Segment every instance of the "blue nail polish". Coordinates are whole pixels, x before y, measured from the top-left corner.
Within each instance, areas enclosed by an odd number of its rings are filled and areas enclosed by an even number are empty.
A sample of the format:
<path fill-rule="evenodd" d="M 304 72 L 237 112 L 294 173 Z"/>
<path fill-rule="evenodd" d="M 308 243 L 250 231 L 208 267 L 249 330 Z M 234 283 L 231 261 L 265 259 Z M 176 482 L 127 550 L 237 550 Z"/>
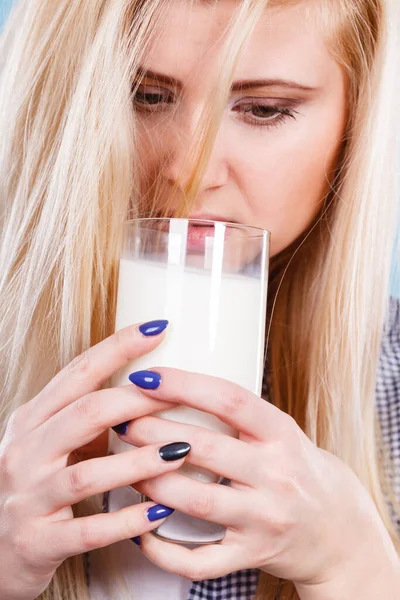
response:
<path fill-rule="evenodd" d="M 140 546 L 141 545 L 141 541 L 139 536 L 135 537 L 130 539 L 138 546 Z"/>
<path fill-rule="evenodd" d="M 139 328 L 140 331 L 144 336 L 149 337 L 160 335 L 166 329 L 169 324 L 168 320 L 156 320 L 142 324 Z"/>
<path fill-rule="evenodd" d="M 125 435 L 127 431 L 129 424 L 129 422 L 125 422 L 123 423 L 113 427 L 112 428 L 117 434 L 121 435 Z"/>
<path fill-rule="evenodd" d="M 165 518 L 171 515 L 174 511 L 174 509 L 161 505 L 156 505 L 150 508 L 149 508 L 147 512 L 147 516 L 150 522 Z"/>
<path fill-rule="evenodd" d="M 143 389 L 155 390 L 159 388 L 162 380 L 161 375 L 155 372 L 151 371 L 144 370 L 135 372 L 129 375 L 129 380 L 135 385 Z"/>

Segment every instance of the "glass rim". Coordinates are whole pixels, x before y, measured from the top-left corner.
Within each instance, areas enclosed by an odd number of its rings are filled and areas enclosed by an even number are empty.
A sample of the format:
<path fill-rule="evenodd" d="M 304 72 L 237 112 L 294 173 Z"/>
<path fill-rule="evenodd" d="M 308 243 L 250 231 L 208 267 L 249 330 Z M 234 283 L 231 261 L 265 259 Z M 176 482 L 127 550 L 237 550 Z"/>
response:
<path fill-rule="evenodd" d="M 214 225 L 217 223 L 227 226 L 229 228 L 243 229 L 258 232 L 258 234 L 250 235 L 248 237 L 253 239 L 265 237 L 266 234 L 269 239 L 271 237 L 271 233 L 269 230 L 250 225 L 226 221 L 217 221 L 205 219 L 201 219 L 180 217 L 147 217 L 143 218 L 128 219 L 124 221 L 124 226 L 126 226 L 141 222 L 145 223 L 152 222 L 162 222 L 164 221 L 169 222 L 174 219 L 181 219 L 189 222 L 204 223 L 208 223 Z"/>

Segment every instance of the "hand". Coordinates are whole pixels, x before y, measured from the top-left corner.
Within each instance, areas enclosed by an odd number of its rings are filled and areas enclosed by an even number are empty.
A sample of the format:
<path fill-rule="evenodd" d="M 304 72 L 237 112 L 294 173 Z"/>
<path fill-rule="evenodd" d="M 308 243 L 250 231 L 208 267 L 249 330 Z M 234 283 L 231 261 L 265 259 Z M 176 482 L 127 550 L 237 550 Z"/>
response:
<path fill-rule="evenodd" d="M 70 455 L 79 447 L 90 442 L 111 426 L 166 408 L 165 402 L 148 398 L 133 386 L 99 390 L 100 386 L 115 372 L 129 361 L 153 350 L 162 341 L 163 336 L 147 338 L 134 326 L 121 331 L 95 346 L 76 359 L 52 380 L 39 395 L 15 411 L 8 424 L 5 436 L 0 444 L 0 594 L 2 600 L 25 600 L 35 598 L 48 586 L 56 569 L 67 557 L 107 545 L 123 539 L 135 537 L 156 527 L 160 522 L 151 523 L 146 512 L 154 503 L 148 503 L 126 508 L 117 512 L 74 519 L 71 505 L 96 494 L 170 471 L 182 465 L 183 460 L 164 462 L 158 452 L 160 444 L 107 457 L 93 459 L 73 465 L 68 464 Z"/>
<path fill-rule="evenodd" d="M 162 376 L 159 389 L 145 391 L 149 398 L 164 400 L 203 410 L 214 415 L 241 432 L 237 440 L 205 429 L 163 420 L 153 416 L 140 418 L 131 423 L 123 439 L 138 446 L 183 438 L 193 446 L 188 462 L 232 480 L 232 487 L 201 483 L 176 473 L 169 473 L 140 483 L 139 489 L 154 500 L 168 505 L 187 514 L 227 526 L 226 536 L 222 544 L 205 546 L 192 550 L 163 541 L 151 535 L 142 536 L 142 551 L 155 563 L 164 569 L 192 580 L 215 578 L 242 568 L 259 568 L 303 586 L 303 590 L 318 583 L 333 580 L 345 564 L 347 569 L 354 555 L 367 552 L 373 546 L 388 561 L 397 560 L 393 546 L 371 498 L 354 473 L 335 456 L 317 448 L 290 417 L 262 399 L 235 385 L 215 378 L 164 368 L 155 370 Z"/>

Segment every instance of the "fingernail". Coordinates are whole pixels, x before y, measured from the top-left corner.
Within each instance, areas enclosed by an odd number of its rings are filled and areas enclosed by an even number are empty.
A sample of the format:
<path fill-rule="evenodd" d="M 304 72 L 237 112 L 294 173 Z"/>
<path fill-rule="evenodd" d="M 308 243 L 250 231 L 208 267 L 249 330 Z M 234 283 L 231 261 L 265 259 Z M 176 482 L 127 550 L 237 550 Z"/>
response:
<path fill-rule="evenodd" d="M 160 335 L 167 328 L 169 324 L 168 320 L 156 320 L 142 324 L 139 328 L 140 331 L 144 336 L 149 337 Z"/>
<path fill-rule="evenodd" d="M 141 541 L 139 536 L 135 537 L 130 539 L 138 546 L 140 546 L 141 545 Z"/>
<path fill-rule="evenodd" d="M 147 389 L 154 390 L 158 388 L 161 384 L 162 379 L 160 374 L 150 371 L 144 370 L 135 372 L 129 375 L 129 380 L 134 384 L 139 387 L 143 389 Z"/>
<path fill-rule="evenodd" d="M 125 435 L 127 431 L 129 424 L 129 422 L 125 422 L 123 423 L 113 427 L 112 428 L 117 434 L 121 435 Z"/>
<path fill-rule="evenodd" d="M 164 446 L 160 448 L 159 453 L 162 459 L 167 462 L 174 461 L 181 459 L 187 456 L 191 449 L 191 444 L 184 442 L 178 442 L 176 443 L 172 443 Z"/>
<path fill-rule="evenodd" d="M 147 513 L 147 517 L 150 522 L 151 522 L 165 518 L 171 515 L 174 511 L 174 509 L 161 505 L 156 505 L 148 509 Z"/>

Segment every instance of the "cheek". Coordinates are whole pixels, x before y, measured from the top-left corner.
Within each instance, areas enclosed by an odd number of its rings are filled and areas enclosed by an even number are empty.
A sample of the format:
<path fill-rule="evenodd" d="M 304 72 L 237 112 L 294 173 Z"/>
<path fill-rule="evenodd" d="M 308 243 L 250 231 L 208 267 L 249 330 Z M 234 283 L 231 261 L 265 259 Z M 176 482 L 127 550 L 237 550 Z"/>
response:
<path fill-rule="evenodd" d="M 133 167 L 135 175 L 138 193 L 138 204 L 135 211 L 142 215 L 154 214 L 154 203 L 156 198 L 162 197 L 167 194 L 164 189 L 165 183 L 160 178 L 160 174 L 162 167 L 162 145 L 160 141 L 158 131 L 149 128 L 139 123 L 137 128 L 136 143 L 138 150 L 139 160 L 135 160 Z M 157 212 L 163 210 L 161 203 L 157 208 Z"/>
<path fill-rule="evenodd" d="M 241 156 L 246 156 L 246 162 L 241 161 L 241 188 L 254 223 L 272 232 L 271 247 L 271 255 L 276 254 L 291 244 L 311 223 L 321 208 L 323 200 L 328 192 L 340 147 L 342 135 L 342 128 L 336 128 L 316 131 L 298 132 L 297 136 L 275 136 L 276 144 L 268 143 L 268 148 L 261 147 L 261 143 L 250 148 Z M 266 132 L 264 136 L 274 136 L 273 132 Z"/>
<path fill-rule="evenodd" d="M 139 150 L 140 160 L 137 160 L 135 165 L 142 185 L 151 185 L 152 179 L 151 174 L 156 173 L 159 165 L 160 153 L 157 131 L 155 135 L 150 128 L 140 123 L 140 120 L 137 125 L 136 146 Z"/>

